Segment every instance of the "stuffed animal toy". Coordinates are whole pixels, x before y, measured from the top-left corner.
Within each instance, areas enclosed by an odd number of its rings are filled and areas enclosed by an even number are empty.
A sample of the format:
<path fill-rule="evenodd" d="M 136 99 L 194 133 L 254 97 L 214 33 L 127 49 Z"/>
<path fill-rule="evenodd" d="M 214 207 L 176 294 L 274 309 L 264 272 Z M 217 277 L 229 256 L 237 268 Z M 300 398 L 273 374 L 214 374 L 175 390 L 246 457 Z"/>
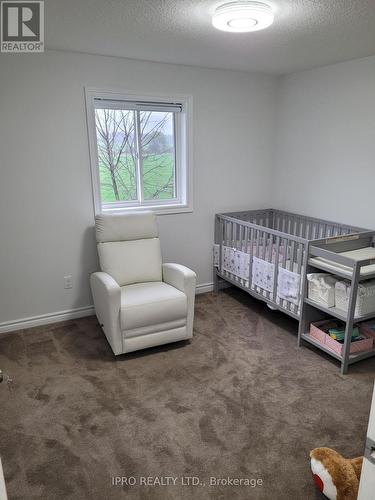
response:
<path fill-rule="evenodd" d="M 334 450 L 323 447 L 321 448 L 316 448 L 310 452 L 311 464 L 311 468 L 314 480 L 320 491 L 330 500 L 357 500 L 359 483 L 362 465 L 363 457 L 359 457 L 352 459 L 346 459 Z"/>

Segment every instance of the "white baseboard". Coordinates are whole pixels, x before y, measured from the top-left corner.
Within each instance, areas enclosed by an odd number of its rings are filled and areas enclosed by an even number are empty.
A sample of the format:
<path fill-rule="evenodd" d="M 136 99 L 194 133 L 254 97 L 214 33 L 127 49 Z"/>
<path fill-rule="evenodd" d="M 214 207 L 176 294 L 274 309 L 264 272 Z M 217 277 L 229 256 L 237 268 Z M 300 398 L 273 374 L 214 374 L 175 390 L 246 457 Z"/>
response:
<path fill-rule="evenodd" d="M 214 291 L 213 290 L 213 283 L 205 283 L 203 284 L 198 284 L 196 287 L 196 295 Z"/>
<path fill-rule="evenodd" d="M 62 311 L 36 316 L 21 319 L 13 321 L 0 323 L 0 334 L 3 333 L 50 324 L 68 320 L 77 319 L 95 314 L 94 306 L 87 306 L 68 310 Z M 197 285 L 196 290 L 196 295 L 209 292 L 213 291 L 213 283 L 205 283 Z"/>
<path fill-rule="evenodd" d="M 20 330 L 53 323 L 89 316 L 94 314 L 94 306 L 88 306 L 62 311 L 36 316 L 25 318 L 19 320 L 1 323 L 0 324 L 0 333 L 11 332 L 11 331 Z"/>

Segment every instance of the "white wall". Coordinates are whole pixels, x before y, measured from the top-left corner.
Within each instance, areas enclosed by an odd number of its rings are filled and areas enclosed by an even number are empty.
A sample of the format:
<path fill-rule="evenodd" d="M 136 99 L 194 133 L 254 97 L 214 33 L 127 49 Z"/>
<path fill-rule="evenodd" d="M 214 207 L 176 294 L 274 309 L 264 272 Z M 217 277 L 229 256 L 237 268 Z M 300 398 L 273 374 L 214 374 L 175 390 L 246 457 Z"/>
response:
<path fill-rule="evenodd" d="M 197 271 L 199 284 L 211 282 L 211 250 L 215 212 L 266 206 L 270 204 L 270 177 L 274 136 L 274 114 L 276 80 L 267 76 L 162 64 L 72 53 L 50 52 L 40 55 L 0 55 L 0 235 L 0 324 L 28 317 L 91 305 L 88 277 L 98 267 L 93 232 L 93 209 L 83 87 L 87 86 L 115 88 L 139 92 L 192 94 L 194 101 L 194 213 L 164 216 L 159 217 L 163 247 L 164 260 L 184 263 Z M 63 290 L 63 275 L 70 273 L 74 276 L 74 289 Z"/>
<path fill-rule="evenodd" d="M 278 96 L 277 138 L 274 156 L 273 204 L 278 207 L 306 214 L 361 226 L 367 228 L 375 228 L 375 208 L 374 199 L 375 177 L 375 56 L 320 68 L 284 77 L 281 81 Z"/>

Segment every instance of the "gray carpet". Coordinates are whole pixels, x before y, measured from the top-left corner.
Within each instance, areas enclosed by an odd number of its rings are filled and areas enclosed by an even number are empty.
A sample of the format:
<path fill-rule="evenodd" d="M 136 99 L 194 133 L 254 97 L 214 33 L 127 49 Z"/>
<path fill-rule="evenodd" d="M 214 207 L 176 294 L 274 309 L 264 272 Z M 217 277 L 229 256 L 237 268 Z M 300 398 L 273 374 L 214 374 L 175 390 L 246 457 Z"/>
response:
<path fill-rule="evenodd" d="M 308 348 L 298 349 L 296 345 L 297 323 L 280 313 L 269 311 L 266 306 L 238 290 L 230 290 L 217 295 L 209 294 L 196 297 L 195 337 L 191 343 L 181 343 L 115 358 L 93 317 L 0 336 L 0 367 L 15 378 L 12 391 L 0 384 L 0 450 L 10 499 L 159 499 L 275 499 L 298 500 L 321 499 L 311 480 L 308 458 L 309 449 L 319 446 L 330 446 L 348 456 L 360 455 L 363 451 L 375 368 L 375 359 L 355 364 L 347 376 L 341 376 L 336 362 L 324 354 Z M 111 486 L 112 476 L 134 476 L 137 483 L 145 476 L 177 476 L 176 486 Z M 262 486 L 209 486 L 210 477 L 261 479 Z M 200 485 L 183 487 L 180 481 L 188 476 L 199 476 Z"/>

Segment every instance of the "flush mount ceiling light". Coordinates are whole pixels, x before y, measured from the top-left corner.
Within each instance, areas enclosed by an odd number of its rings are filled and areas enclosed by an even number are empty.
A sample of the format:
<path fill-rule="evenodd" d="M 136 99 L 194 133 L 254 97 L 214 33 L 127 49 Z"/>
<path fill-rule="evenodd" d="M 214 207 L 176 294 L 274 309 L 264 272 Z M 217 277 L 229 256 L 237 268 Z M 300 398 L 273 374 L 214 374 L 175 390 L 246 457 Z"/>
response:
<path fill-rule="evenodd" d="M 247 1 L 236 1 L 227 3 L 222 5 L 217 8 L 213 16 L 212 21 L 213 26 L 219 30 L 231 32 L 248 32 L 261 30 L 266 28 L 272 24 L 274 19 L 274 14 L 272 8 L 267 4 L 251 0 Z"/>

